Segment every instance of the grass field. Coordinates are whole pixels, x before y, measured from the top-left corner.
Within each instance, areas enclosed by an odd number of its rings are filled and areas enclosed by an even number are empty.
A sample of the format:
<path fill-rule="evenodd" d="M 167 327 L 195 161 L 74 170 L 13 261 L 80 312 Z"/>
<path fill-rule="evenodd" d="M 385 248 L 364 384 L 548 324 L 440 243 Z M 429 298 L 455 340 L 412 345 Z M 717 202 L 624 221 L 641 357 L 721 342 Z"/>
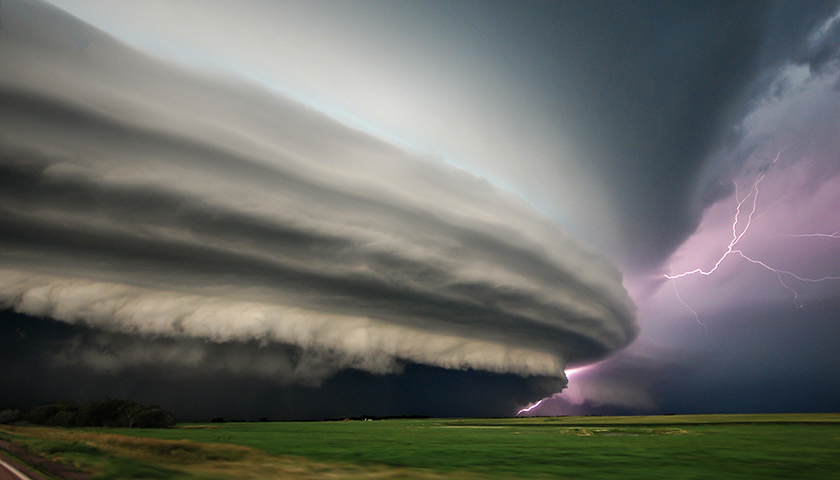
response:
<path fill-rule="evenodd" d="M 393 420 L 377 421 L 196 424 L 158 430 L 56 429 L 37 427 L 1 427 L 0 438 L 23 445 L 30 452 L 69 464 L 97 479 L 135 478 L 208 479 L 236 477 L 249 478 L 595 478 L 840 478 L 840 414 L 794 414 L 790 415 L 733 415 L 541 418 Z"/>

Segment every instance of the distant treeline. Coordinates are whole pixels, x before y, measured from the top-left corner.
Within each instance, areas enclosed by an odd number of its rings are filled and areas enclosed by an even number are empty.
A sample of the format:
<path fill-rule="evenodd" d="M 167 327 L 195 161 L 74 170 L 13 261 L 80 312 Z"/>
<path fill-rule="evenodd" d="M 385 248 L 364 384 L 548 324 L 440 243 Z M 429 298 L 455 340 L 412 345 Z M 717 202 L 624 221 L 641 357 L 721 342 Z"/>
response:
<path fill-rule="evenodd" d="M 101 401 L 79 404 L 72 402 L 58 402 L 32 407 L 27 413 L 17 409 L 10 409 L 0 410 L 0 424 L 7 424 L 26 423 L 38 425 L 65 427 L 99 427 L 122 428 L 163 428 L 172 426 L 176 424 L 176 418 L 172 413 L 164 410 L 159 406 L 155 405 L 144 406 L 128 400 L 114 399 L 108 399 Z"/>

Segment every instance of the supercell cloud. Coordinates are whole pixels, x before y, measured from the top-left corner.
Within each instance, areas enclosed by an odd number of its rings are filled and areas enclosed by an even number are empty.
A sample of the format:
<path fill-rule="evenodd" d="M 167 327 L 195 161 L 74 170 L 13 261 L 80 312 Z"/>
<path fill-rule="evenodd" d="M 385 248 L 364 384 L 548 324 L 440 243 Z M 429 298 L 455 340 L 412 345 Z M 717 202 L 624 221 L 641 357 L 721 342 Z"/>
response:
<path fill-rule="evenodd" d="M 591 252 L 521 200 L 465 172 L 404 151 L 373 136 L 352 129 L 320 113 L 236 79 L 186 70 L 138 53 L 52 7 L 26 2 L 3 2 L 0 51 L 0 303 L 19 312 L 94 327 L 104 333 L 94 341 L 66 345 L 55 361 L 84 363 L 104 372 L 145 363 L 208 364 L 212 367 L 255 371 L 297 382 L 317 381 L 344 367 L 382 373 L 399 371 L 404 361 L 456 369 L 562 377 L 565 366 L 595 361 L 629 344 L 636 337 L 635 308 L 622 285 L 622 276 L 610 262 Z M 261 354 L 247 353 L 249 344 L 272 346 Z"/>

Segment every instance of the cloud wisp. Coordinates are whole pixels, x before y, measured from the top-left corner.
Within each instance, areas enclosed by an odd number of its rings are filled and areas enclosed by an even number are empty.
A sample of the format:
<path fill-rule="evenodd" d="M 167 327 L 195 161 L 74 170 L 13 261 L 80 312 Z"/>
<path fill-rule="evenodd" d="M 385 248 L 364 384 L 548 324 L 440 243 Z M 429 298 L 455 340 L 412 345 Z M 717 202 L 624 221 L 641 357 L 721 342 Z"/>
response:
<path fill-rule="evenodd" d="M 403 360 L 448 368 L 561 377 L 566 365 L 595 361 L 629 344 L 637 336 L 634 307 L 622 285 L 621 273 L 607 261 L 592 253 L 522 201 L 465 172 L 415 156 L 300 105 L 236 80 L 180 69 L 134 51 L 52 7 L 30 2 L 4 3 L 0 48 L 0 198 L 0 303 L 21 312 L 133 335 L 186 339 L 219 342 L 268 342 L 305 352 L 294 358 L 318 359 L 313 379 L 332 369 L 352 367 L 379 373 L 398 371 Z M 98 363 L 106 370 L 151 359 L 131 345 L 119 359 L 71 349 L 63 359 Z M 294 365 L 281 368 L 296 382 L 305 376 Z M 163 358 L 175 346 L 154 345 Z M 194 348 L 185 358 L 211 358 Z"/>

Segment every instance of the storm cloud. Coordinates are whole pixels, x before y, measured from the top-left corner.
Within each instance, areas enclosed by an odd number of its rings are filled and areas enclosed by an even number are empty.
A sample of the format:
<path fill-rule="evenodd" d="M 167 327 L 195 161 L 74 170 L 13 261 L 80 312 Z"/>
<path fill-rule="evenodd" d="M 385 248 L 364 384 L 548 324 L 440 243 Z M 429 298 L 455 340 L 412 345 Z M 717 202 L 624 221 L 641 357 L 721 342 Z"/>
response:
<path fill-rule="evenodd" d="M 3 2 L 0 53 L 0 303 L 19 312 L 88 326 L 117 335 L 65 348 L 55 361 L 87 363 L 105 372 L 153 361 L 198 362 L 223 368 L 260 371 L 293 382 L 318 381 L 340 368 L 354 368 L 376 373 L 399 372 L 403 361 L 447 368 L 559 377 L 567 365 L 596 361 L 629 344 L 636 337 L 635 308 L 622 285 L 622 275 L 609 261 L 587 249 L 522 200 L 467 172 L 403 150 L 263 88 L 234 78 L 184 69 L 139 53 L 53 7 L 31 2 Z M 278 353 L 223 362 L 206 341 L 241 345 L 226 352 L 267 341 Z"/>

